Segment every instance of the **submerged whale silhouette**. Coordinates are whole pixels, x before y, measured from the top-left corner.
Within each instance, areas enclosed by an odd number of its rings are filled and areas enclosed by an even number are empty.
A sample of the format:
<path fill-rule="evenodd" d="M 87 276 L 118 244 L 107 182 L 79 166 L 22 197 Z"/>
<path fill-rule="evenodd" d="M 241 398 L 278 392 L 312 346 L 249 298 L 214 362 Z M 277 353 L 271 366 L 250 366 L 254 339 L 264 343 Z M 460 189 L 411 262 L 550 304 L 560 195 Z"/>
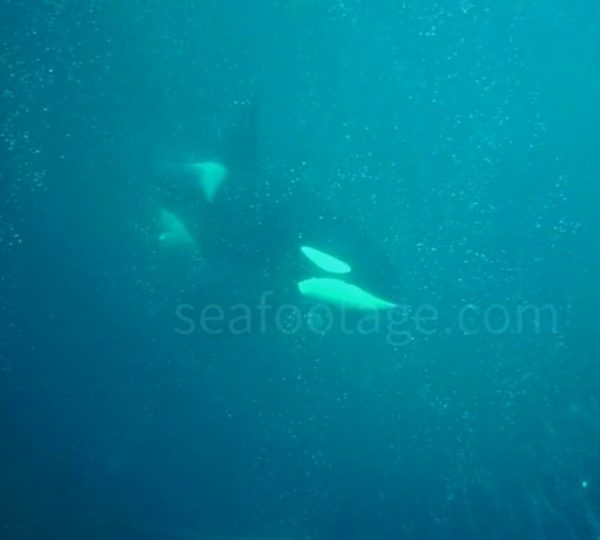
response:
<path fill-rule="evenodd" d="M 297 282 L 314 276 L 315 269 L 335 273 L 353 272 L 353 282 L 373 292 L 373 297 L 394 298 L 397 294 L 398 276 L 382 245 L 349 213 L 345 215 L 335 208 L 332 201 L 307 185 L 282 179 L 274 180 L 266 167 L 262 167 L 259 158 L 259 118 L 257 102 L 253 101 L 245 107 L 237 125 L 224 143 L 222 152 L 213 152 L 210 160 L 193 164 L 197 176 L 184 196 L 171 189 L 172 200 L 164 201 L 165 206 L 177 209 L 177 215 L 184 216 L 190 235 L 196 240 L 205 262 L 218 264 L 224 287 L 237 287 L 255 291 L 268 289 L 285 291 L 287 295 L 298 295 Z M 240 297 L 247 293 L 240 290 Z"/>

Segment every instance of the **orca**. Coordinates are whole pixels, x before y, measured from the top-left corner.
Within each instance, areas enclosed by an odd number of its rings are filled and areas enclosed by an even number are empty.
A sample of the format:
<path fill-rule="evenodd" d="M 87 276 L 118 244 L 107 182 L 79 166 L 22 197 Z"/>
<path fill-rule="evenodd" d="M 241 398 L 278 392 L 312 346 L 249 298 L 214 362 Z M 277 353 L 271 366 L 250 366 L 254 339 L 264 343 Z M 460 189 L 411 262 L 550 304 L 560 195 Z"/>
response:
<path fill-rule="evenodd" d="M 229 136 L 223 138 L 221 150 L 213 152 L 194 164 L 196 171 L 187 188 L 181 191 L 181 184 L 162 190 L 166 197 L 162 204 L 170 208 L 178 208 L 177 215 L 181 216 L 199 247 L 204 261 L 218 266 L 223 287 L 216 286 L 212 278 L 210 294 L 214 297 L 226 289 L 240 301 L 253 301 L 248 295 L 268 290 L 280 293 L 287 302 L 301 298 L 297 283 L 307 279 L 321 277 L 328 272 L 346 273 L 352 270 L 352 283 L 371 292 L 374 297 L 385 298 L 392 304 L 399 294 L 399 275 L 376 234 L 350 212 L 346 213 L 318 190 L 293 178 L 276 177 L 261 157 L 260 119 L 258 101 L 252 100 L 244 106 Z M 198 182 L 198 163 L 203 163 L 200 173 L 205 174 L 207 169 L 217 180 L 208 186 Z"/>

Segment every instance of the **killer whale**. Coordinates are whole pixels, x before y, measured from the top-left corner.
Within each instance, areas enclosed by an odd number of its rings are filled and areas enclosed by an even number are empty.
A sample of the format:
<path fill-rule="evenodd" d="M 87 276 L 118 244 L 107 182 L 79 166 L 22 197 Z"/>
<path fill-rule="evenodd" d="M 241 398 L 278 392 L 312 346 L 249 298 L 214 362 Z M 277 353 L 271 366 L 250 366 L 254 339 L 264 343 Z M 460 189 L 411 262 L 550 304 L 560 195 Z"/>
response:
<path fill-rule="evenodd" d="M 398 296 L 398 275 L 376 233 L 354 216 L 334 208 L 332 201 L 308 185 L 275 177 L 261 158 L 260 121 L 258 100 L 251 100 L 241 109 L 239 117 L 228 136 L 222 140 L 222 148 L 201 157 L 215 170 L 214 163 L 226 171 L 226 181 L 219 180 L 216 189 L 211 190 L 192 181 L 183 195 L 176 190 L 166 190 L 172 199 L 164 203 L 170 208 L 179 206 L 178 215 L 185 216 L 185 221 L 201 249 L 205 262 L 218 264 L 224 287 L 237 290 L 237 298 L 245 298 L 249 293 L 267 289 L 280 291 L 288 299 L 298 299 L 298 283 L 306 279 L 322 277 L 329 266 L 345 272 L 352 268 L 353 282 L 369 291 L 375 296 L 392 300 Z M 309 256 L 302 256 L 302 247 L 318 247 L 318 264 Z M 322 256 L 335 252 L 337 264 Z"/>

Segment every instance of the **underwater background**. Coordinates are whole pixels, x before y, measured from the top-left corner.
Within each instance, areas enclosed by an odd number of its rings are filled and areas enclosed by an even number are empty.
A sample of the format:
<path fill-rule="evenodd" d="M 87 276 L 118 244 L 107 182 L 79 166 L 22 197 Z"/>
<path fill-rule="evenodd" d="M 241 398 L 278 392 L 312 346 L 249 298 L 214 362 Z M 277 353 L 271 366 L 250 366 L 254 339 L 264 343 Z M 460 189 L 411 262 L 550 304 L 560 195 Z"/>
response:
<path fill-rule="evenodd" d="M 237 0 L 1 0 L 0 9 L 0 539 L 298 539 L 325 540 L 542 538 L 600 539 L 600 346 L 598 342 L 600 141 L 600 6 L 596 1 Z M 281 233 L 298 222 L 365 269 L 363 281 L 386 298 L 412 307 L 410 318 L 369 332 L 278 328 L 187 332 L 179 307 L 196 316 L 207 302 L 258 304 L 257 288 L 282 292 L 281 301 L 307 306 L 296 287 L 296 266 L 272 262 L 272 253 L 292 259 L 304 237 L 288 242 Z M 232 185 L 245 186 L 234 206 L 223 211 L 218 237 L 224 247 L 253 246 L 249 261 L 182 255 L 160 246 L 157 219 L 164 196 L 177 200 L 191 229 L 203 213 L 194 206 L 185 164 L 201 159 L 227 159 Z M 265 207 L 280 208 L 291 207 L 267 226 Z M 416 327 L 415 313 L 427 309 L 427 328 Z M 336 223 L 342 234 L 328 236 Z"/>

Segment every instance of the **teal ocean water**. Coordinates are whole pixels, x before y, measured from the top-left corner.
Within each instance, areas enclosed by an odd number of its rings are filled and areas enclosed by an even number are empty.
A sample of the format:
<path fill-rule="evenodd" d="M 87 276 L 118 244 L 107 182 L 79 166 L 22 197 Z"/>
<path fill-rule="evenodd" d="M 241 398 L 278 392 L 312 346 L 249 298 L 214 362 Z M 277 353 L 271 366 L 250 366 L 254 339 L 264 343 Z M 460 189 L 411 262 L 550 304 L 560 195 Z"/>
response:
<path fill-rule="evenodd" d="M 600 347 L 598 343 L 600 143 L 600 6 L 595 1 L 368 0 L 2 0 L 0 8 L 0 538 L 10 540 L 275 540 L 600 539 Z"/>

